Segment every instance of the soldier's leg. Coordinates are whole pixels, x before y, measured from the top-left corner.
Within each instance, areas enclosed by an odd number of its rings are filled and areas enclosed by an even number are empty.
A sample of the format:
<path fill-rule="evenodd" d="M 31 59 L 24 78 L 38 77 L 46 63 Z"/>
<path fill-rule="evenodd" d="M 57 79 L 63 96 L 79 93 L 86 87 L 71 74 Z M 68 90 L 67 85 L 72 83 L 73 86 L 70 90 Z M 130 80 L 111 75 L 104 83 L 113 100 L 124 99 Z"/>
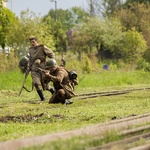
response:
<path fill-rule="evenodd" d="M 71 93 L 73 92 L 70 93 L 69 91 L 65 90 L 64 89 L 65 93 L 65 103 L 66 105 L 71 104 L 74 102 L 70 99 L 75 96 Z"/>
<path fill-rule="evenodd" d="M 49 90 L 53 96 L 53 93 L 54 95 L 55 90 L 52 86 Z"/>
<path fill-rule="evenodd" d="M 42 102 L 43 100 L 44 102 L 45 98 L 42 90 L 37 90 L 37 92 Z"/>
<path fill-rule="evenodd" d="M 59 89 L 57 93 L 57 97 L 59 98 L 61 103 L 64 104 L 69 105 L 67 104 L 72 104 L 73 102 L 71 99 L 69 100 L 67 100 L 68 98 L 66 91 L 63 89 Z M 70 95 L 69 97 L 70 98 Z"/>
<path fill-rule="evenodd" d="M 57 92 L 57 96 L 60 100 L 60 102 L 64 104 L 65 102 L 66 96 L 65 98 L 65 93 L 64 89 L 59 89 Z"/>
<path fill-rule="evenodd" d="M 54 94 L 55 90 L 52 86 L 48 86 L 47 88 L 46 86 L 46 90 L 50 92 L 51 92 L 52 96 Z"/>
<path fill-rule="evenodd" d="M 39 96 L 41 100 L 42 101 L 46 100 L 45 99 L 42 88 L 41 81 L 41 77 L 40 73 L 36 72 L 32 72 L 31 77 L 32 75 L 32 79 L 33 85 L 34 85 Z"/>
<path fill-rule="evenodd" d="M 49 103 L 61 103 L 59 102 L 64 103 L 65 103 L 65 91 L 62 89 L 58 89 L 60 90 L 56 90 L 52 96 L 49 101 Z"/>
<path fill-rule="evenodd" d="M 50 83 L 46 83 L 45 86 L 47 91 L 51 92 L 52 96 L 54 94 L 55 90 L 51 85 L 50 87 Z"/>
<path fill-rule="evenodd" d="M 67 96 L 66 98 L 66 91 L 65 93 L 64 89 L 60 89 L 56 91 L 55 91 L 50 100 L 49 99 L 49 103 L 58 103 L 67 104 L 71 104 L 74 102 L 71 100 L 66 100 Z"/>
<path fill-rule="evenodd" d="M 57 91 L 55 91 L 51 98 L 50 97 L 49 104 L 52 103 L 60 103 L 60 100 L 57 96 Z"/>
<path fill-rule="evenodd" d="M 34 85 L 39 96 L 42 102 L 43 101 L 45 100 L 45 99 L 42 88 L 41 87 L 41 86 L 36 83 L 34 83 Z"/>

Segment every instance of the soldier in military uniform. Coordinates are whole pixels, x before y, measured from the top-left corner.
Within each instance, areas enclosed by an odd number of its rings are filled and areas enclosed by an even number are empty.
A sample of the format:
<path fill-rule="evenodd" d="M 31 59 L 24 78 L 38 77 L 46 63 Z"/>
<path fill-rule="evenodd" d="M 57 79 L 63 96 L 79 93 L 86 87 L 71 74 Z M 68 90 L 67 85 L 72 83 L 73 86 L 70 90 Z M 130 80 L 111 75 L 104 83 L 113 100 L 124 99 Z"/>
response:
<path fill-rule="evenodd" d="M 54 52 L 44 45 L 38 43 L 38 41 L 37 37 L 33 36 L 32 35 L 29 39 L 31 46 L 29 49 L 29 58 L 28 69 L 26 70 L 31 71 L 32 82 L 34 87 L 35 87 L 38 94 L 41 100 L 41 101 L 45 100 L 44 93 L 43 95 L 43 90 L 45 90 L 44 84 L 43 85 L 42 78 L 42 74 L 39 70 L 38 67 L 41 68 L 45 69 L 46 57 L 53 58 L 55 57 Z M 48 88 L 50 89 L 45 89 L 48 90 L 53 93 L 54 92 L 52 88 Z"/>
<path fill-rule="evenodd" d="M 61 66 L 58 66 L 56 60 L 54 59 L 50 59 L 50 60 L 46 62 L 46 68 L 50 71 L 45 72 L 46 78 L 47 80 L 48 78 L 50 82 L 53 82 L 53 85 L 55 89 L 55 91 L 51 98 L 50 97 L 49 103 L 60 103 L 67 104 L 71 104 L 74 102 L 70 99 L 75 96 L 74 90 L 74 86 L 78 84 L 77 75 L 76 73 L 75 76 L 73 79 L 70 78 L 69 73 L 66 69 Z"/>

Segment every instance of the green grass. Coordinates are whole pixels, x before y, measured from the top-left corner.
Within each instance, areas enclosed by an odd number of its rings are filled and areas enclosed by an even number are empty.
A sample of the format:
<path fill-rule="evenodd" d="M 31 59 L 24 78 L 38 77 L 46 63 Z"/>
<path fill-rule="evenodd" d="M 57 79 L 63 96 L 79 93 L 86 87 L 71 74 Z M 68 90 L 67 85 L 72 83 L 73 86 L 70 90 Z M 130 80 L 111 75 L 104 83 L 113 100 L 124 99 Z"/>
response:
<path fill-rule="evenodd" d="M 103 97 L 93 99 L 89 99 L 80 101 L 81 100 L 74 101 L 74 104 L 65 106 L 60 104 L 53 104 L 49 105 L 47 100 L 41 104 L 37 103 L 40 101 L 32 99 L 29 99 L 31 93 L 27 95 L 26 99 L 18 100 L 10 100 L 6 102 L 1 103 L 0 117 L 16 116 L 12 119 L 10 121 L 6 119 L 6 123 L 0 123 L 0 141 L 18 138 L 45 134 L 52 133 L 74 129 L 86 126 L 111 120 L 115 116 L 117 119 L 129 116 L 135 114 L 140 114 L 144 113 L 149 112 L 150 106 L 150 96 L 149 91 L 143 91 L 141 92 L 133 92 L 126 95 Z M 35 104 L 30 103 L 35 101 Z M 41 117 L 40 114 L 44 114 Z"/>
<path fill-rule="evenodd" d="M 79 84 L 76 88 L 77 93 L 78 92 L 87 90 L 88 91 L 100 90 L 104 88 L 111 88 L 126 87 L 130 86 L 130 87 L 134 86 L 139 86 L 139 87 L 146 84 L 146 85 L 150 84 L 150 74 L 149 72 L 139 71 L 103 71 L 97 73 L 85 74 L 79 74 L 78 76 L 79 80 Z M 8 72 L 0 73 L 0 90 L 8 90 L 19 91 L 20 89 L 25 75 L 20 72 L 19 70 L 16 70 L 12 72 Z M 31 89 L 31 80 L 30 73 L 25 84 L 25 86 L 29 89 Z"/>
<path fill-rule="evenodd" d="M 48 104 L 48 99 L 41 104 L 40 101 L 35 90 L 29 93 L 23 90 L 21 95 L 22 96 L 18 97 L 18 92 L 21 86 L 24 76 L 18 71 L 14 72 L 0 73 L 0 141 L 3 141 L 20 138 L 29 137 L 65 131 L 79 128 L 99 123 L 111 121 L 114 116 L 118 119 L 129 116 L 134 114 L 135 115 L 149 112 L 150 108 L 150 90 L 136 91 L 123 95 L 92 98 L 94 99 L 77 100 L 73 99 L 75 103 L 66 106 L 61 104 Z M 150 74 L 147 72 L 134 71 L 130 72 L 108 71 L 104 71 L 96 74 L 79 75 L 79 85 L 75 88 L 76 94 L 93 92 L 96 91 L 105 91 L 117 89 L 129 88 L 133 88 L 150 87 Z M 76 148 L 76 143 L 68 146 L 75 148 L 76 149 L 84 148 L 94 144 L 94 140 L 92 143 L 88 143 L 85 139 L 86 142 L 82 145 L 82 141 Z M 29 75 L 26 86 L 30 88 L 31 86 L 31 79 Z M 49 99 L 51 96 L 51 94 L 45 90 L 44 95 Z M 48 149 L 46 145 L 44 150 Z M 74 140 L 80 142 L 76 138 Z M 52 144 L 52 148 L 56 146 Z M 61 147 L 65 147 L 68 145 L 64 145 Z M 84 138 L 79 139 L 84 141 Z M 60 144 L 56 144 L 57 147 Z M 111 135 L 109 138 L 113 137 Z M 62 144 L 67 142 L 62 142 Z"/>

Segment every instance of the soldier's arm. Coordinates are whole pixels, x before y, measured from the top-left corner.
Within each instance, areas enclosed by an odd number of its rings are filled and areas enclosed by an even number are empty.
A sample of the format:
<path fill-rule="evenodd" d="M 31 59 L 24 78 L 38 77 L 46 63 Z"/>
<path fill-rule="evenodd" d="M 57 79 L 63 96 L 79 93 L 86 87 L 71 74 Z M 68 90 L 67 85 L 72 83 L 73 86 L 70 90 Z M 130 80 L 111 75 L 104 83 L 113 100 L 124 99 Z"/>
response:
<path fill-rule="evenodd" d="M 78 85 L 78 79 L 74 79 L 71 81 L 75 84 L 73 85 Z"/>
<path fill-rule="evenodd" d="M 46 73 L 47 77 L 50 78 L 50 79 L 52 82 L 56 82 L 61 83 L 65 75 L 64 72 L 60 71 L 59 72 L 57 75 L 58 76 L 54 76 L 50 74 Z"/>
<path fill-rule="evenodd" d="M 49 47 L 44 46 L 44 52 L 45 52 L 47 57 L 51 58 L 55 58 L 55 55 L 53 51 L 48 48 Z"/>

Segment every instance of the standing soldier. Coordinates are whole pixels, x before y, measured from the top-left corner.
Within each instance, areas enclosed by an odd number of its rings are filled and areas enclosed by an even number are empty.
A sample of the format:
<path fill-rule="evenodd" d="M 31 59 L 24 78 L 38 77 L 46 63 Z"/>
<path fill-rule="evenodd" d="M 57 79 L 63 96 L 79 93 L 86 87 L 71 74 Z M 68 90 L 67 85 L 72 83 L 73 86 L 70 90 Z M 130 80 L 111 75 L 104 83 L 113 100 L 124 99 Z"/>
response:
<path fill-rule="evenodd" d="M 49 103 L 58 103 L 67 104 L 71 104 L 74 102 L 70 99 L 75 96 L 74 90 L 74 86 L 78 84 L 77 75 L 75 71 L 73 71 L 70 73 L 65 69 L 61 66 L 58 66 L 56 60 L 54 59 L 50 59 L 50 60 L 46 62 L 46 68 L 50 71 L 45 72 L 46 78 L 47 79 L 49 79 L 49 81 L 53 82 L 53 85 L 55 89 L 55 91 L 51 98 L 50 97 Z"/>
<path fill-rule="evenodd" d="M 31 71 L 32 83 L 34 87 L 35 87 L 38 94 L 42 102 L 43 100 L 44 102 L 45 98 L 43 94 L 43 90 L 45 90 L 42 79 L 42 74 L 39 70 L 38 68 L 40 68 L 45 69 L 46 57 L 52 58 L 56 57 L 55 56 L 52 50 L 51 50 L 47 47 L 44 45 L 38 43 L 38 41 L 37 37 L 33 36 L 32 35 L 29 39 L 31 46 L 29 49 L 29 56 L 28 69 L 26 70 Z M 48 88 L 50 89 L 45 89 L 48 90 L 53 94 L 53 88 Z"/>

